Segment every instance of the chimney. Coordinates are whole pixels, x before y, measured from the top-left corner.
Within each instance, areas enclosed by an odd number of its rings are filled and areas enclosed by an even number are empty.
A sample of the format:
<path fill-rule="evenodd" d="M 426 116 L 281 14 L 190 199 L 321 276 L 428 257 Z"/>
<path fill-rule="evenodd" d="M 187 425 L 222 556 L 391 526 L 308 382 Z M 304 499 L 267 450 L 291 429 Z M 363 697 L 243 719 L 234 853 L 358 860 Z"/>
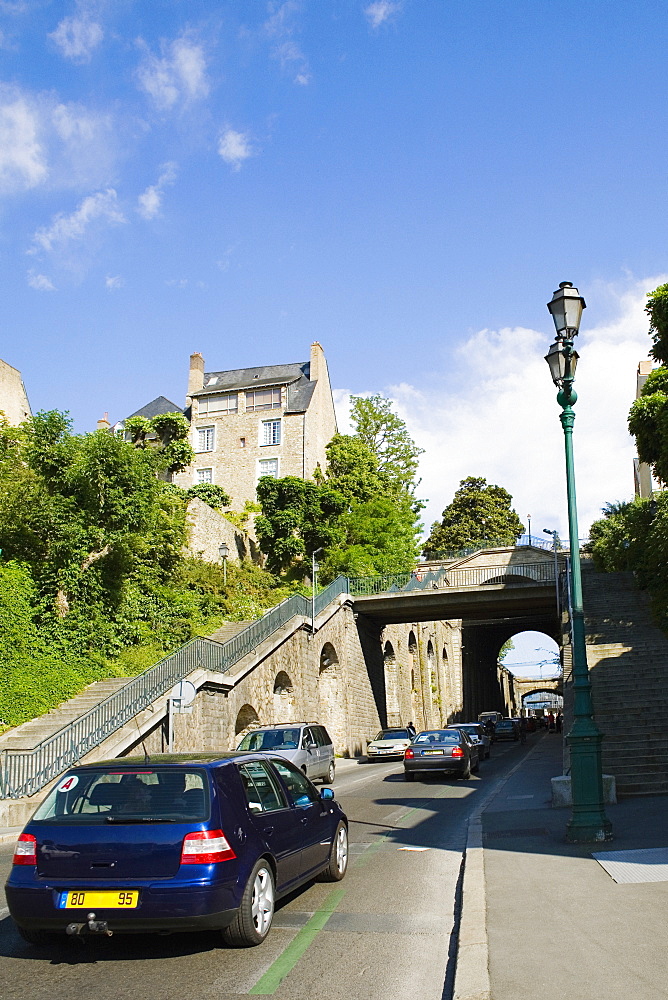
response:
<path fill-rule="evenodd" d="M 108 430 L 110 426 L 110 420 L 109 422 L 108 412 L 105 412 L 102 418 L 98 419 L 97 424 L 97 430 Z"/>
<path fill-rule="evenodd" d="M 310 353 L 310 380 L 315 381 L 324 377 L 326 370 L 326 363 L 324 353 L 320 343 L 315 342 L 311 344 Z"/>
<path fill-rule="evenodd" d="M 205 362 L 201 352 L 196 352 L 190 355 L 190 364 L 187 394 L 187 402 L 190 404 L 193 392 L 202 389 L 204 385 L 204 372 Z"/>

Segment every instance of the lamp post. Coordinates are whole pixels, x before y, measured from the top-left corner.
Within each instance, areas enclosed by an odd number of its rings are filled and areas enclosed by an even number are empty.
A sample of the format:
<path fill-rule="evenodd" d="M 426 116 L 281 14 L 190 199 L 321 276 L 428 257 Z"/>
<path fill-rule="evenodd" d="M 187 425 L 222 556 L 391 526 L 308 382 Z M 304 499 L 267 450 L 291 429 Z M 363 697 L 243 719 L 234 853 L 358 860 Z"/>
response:
<path fill-rule="evenodd" d="M 567 827 L 567 840 L 572 843 L 595 843 L 612 839 L 612 828 L 604 810 L 601 749 L 602 736 L 594 721 L 591 687 L 587 665 L 579 545 L 572 435 L 575 416 L 573 406 L 578 398 L 573 385 L 578 356 L 573 341 L 578 332 L 583 309 L 587 305 L 571 282 L 562 282 L 547 306 L 555 322 L 556 338 L 546 357 L 554 383 L 559 389 L 557 401 L 562 408 L 560 419 L 564 430 L 571 571 L 572 610 L 572 663 L 574 702 L 574 718 L 572 727 L 567 736 L 571 760 L 572 814 Z"/>
<path fill-rule="evenodd" d="M 219 549 L 218 549 L 220 557 L 223 563 L 224 575 L 224 586 L 228 585 L 227 584 L 227 561 L 229 554 L 229 548 L 227 544 L 223 542 L 219 545 Z"/>
<path fill-rule="evenodd" d="M 531 515 L 529 514 L 527 515 L 528 527 L 528 539 L 529 545 L 530 547 L 532 543 L 531 540 Z"/>
<path fill-rule="evenodd" d="M 543 529 L 543 532 L 553 537 L 552 540 L 554 559 L 555 587 L 557 614 L 559 614 L 560 602 L 559 583 L 558 550 L 560 542 L 559 536 L 557 530 Z"/>

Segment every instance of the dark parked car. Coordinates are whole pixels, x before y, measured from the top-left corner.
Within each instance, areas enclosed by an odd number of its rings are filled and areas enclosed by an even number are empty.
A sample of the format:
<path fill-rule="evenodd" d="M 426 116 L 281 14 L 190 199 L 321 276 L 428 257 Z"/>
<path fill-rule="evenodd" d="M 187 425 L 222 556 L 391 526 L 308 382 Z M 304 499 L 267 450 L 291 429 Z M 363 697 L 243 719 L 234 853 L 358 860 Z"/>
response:
<path fill-rule="evenodd" d="M 516 722 L 511 719 L 503 719 L 496 723 L 493 738 L 494 741 L 505 740 L 512 740 L 517 741 L 519 738 L 519 728 Z"/>
<path fill-rule="evenodd" d="M 406 781 L 412 781 L 416 773 L 432 771 L 453 772 L 459 777 L 467 779 L 479 768 L 480 755 L 479 744 L 472 743 L 464 733 L 454 729 L 422 731 L 415 738 L 404 754 L 404 776 Z"/>
<path fill-rule="evenodd" d="M 490 758 L 492 737 L 481 723 L 457 723 L 447 728 L 458 729 L 466 733 L 473 742 L 477 742 L 482 744 L 481 753 L 482 758 L 486 759 Z"/>
<path fill-rule="evenodd" d="M 326 881 L 339 881 L 346 873 L 348 854 L 347 820 L 328 787 L 318 791 L 309 779 L 289 761 L 264 754 L 227 754 L 217 755 L 157 755 L 150 759 L 126 758 L 73 768 L 53 789 L 20 835 L 6 888 L 7 904 L 23 938 L 33 944 L 49 940 L 51 932 L 70 935 L 220 929 L 228 945 L 247 946 L 262 943 L 271 926 L 275 900 L 316 876 Z"/>

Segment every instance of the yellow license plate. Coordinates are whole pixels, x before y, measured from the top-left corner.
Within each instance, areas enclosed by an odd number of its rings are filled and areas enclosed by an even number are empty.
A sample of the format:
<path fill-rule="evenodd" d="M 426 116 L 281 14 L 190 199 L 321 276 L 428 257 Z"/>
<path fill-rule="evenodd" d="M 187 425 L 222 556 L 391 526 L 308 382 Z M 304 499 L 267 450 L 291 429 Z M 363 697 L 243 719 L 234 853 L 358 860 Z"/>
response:
<path fill-rule="evenodd" d="M 59 908 L 68 909 L 79 909 L 83 908 L 95 910 L 100 909 L 129 909 L 138 907 L 139 890 L 88 891 L 74 891 L 61 893 Z"/>

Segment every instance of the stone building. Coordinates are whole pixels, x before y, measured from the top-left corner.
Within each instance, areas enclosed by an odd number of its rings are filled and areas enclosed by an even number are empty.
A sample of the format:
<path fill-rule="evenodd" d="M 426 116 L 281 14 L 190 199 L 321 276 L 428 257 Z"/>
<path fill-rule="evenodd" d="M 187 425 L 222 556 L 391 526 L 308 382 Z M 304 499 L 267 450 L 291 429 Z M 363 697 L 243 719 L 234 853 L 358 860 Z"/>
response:
<path fill-rule="evenodd" d="M 231 497 L 233 510 L 242 510 L 246 501 L 255 501 L 257 480 L 262 476 L 311 478 L 318 464 L 324 468 L 326 461 L 325 447 L 337 430 L 332 394 L 325 356 L 320 343 L 312 343 L 309 361 L 226 371 L 205 372 L 205 361 L 200 353 L 191 354 L 186 413 L 190 410 L 192 446 L 197 456 L 194 465 L 174 477 L 174 482 L 183 487 L 207 481 L 222 486 Z"/>
<path fill-rule="evenodd" d="M 9 424 L 15 426 L 26 420 L 32 415 L 26 392 L 20 371 L 12 367 L 4 361 L 0 360 L 0 409 L 4 414 Z"/>

